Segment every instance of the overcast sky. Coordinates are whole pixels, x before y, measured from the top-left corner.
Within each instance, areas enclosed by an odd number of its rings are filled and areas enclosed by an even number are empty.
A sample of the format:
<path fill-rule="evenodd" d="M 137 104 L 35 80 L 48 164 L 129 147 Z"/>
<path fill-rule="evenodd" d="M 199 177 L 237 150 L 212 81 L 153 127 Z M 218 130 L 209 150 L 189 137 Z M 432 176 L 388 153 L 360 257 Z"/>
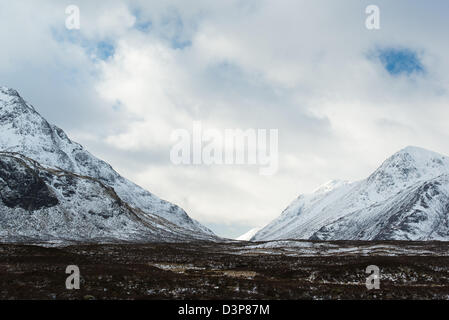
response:
<path fill-rule="evenodd" d="M 249 0 L 225 1 L 24 1 L 0 1 L 0 84 L 15 88 L 48 120 L 64 129 L 70 137 L 110 164 L 121 174 L 162 198 L 180 205 L 193 217 L 223 236 L 233 237 L 272 221 L 298 194 L 311 192 L 320 185 L 332 179 L 358 180 L 366 177 L 391 154 L 408 145 L 416 145 L 449 155 L 449 40 L 449 1 L 436 1 L 278 1 Z M 200 121 L 204 126 L 221 130 L 229 128 L 279 129 L 279 170 L 274 176 L 261 176 L 255 166 L 176 166 L 170 162 L 171 134 L 175 129 L 184 128 L 191 131 L 193 121 Z M 65 8 L 72 3 L 80 8 L 80 30 L 67 30 Z M 380 30 L 367 30 L 365 8 L 372 3 L 380 8 Z"/>

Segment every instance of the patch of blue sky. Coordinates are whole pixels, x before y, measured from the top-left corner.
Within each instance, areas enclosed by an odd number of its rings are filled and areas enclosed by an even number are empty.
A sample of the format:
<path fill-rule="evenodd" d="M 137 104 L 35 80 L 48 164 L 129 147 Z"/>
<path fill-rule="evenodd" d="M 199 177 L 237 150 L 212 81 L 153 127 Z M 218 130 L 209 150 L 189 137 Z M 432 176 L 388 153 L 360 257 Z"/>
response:
<path fill-rule="evenodd" d="M 100 41 L 102 42 L 98 42 L 95 49 L 95 53 L 98 58 L 102 60 L 105 60 L 114 55 L 115 51 L 115 49 L 114 45 L 110 42 L 104 41 Z"/>
<path fill-rule="evenodd" d="M 75 30 L 71 30 L 64 28 L 59 29 L 55 28 L 52 28 L 51 31 L 52 37 L 58 42 L 63 42 L 80 43 L 82 40 L 81 34 L 80 34 L 79 30 L 73 29 Z"/>
<path fill-rule="evenodd" d="M 61 30 L 53 29 L 52 31 L 52 35 L 55 40 L 59 42 L 69 42 L 80 46 L 94 59 L 102 60 L 106 60 L 115 54 L 115 46 L 113 42 L 108 40 L 96 41 L 91 41 L 82 36 L 78 30 L 71 30 L 65 29 Z"/>
<path fill-rule="evenodd" d="M 183 49 L 192 45 L 192 41 L 188 38 L 183 19 L 182 18 L 177 10 L 170 10 L 163 18 L 161 22 L 161 30 L 163 30 L 161 36 L 170 43 L 171 47 L 175 49 Z"/>
<path fill-rule="evenodd" d="M 115 111 L 121 111 L 123 107 L 123 103 L 119 100 L 116 100 L 114 104 L 112 105 L 112 109 Z"/>
<path fill-rule="evenodd" d="M 145 16 L 140 8 L 134 7 L 131 11 L 136 20 L 136 21 L 133 27 L 137 30 L 146 33 L 153 33 L 153 35 L 158 37 L 165 41 L 168 45 L 174 49 L 183 49 L 192 45 L 192 42 L 186 34 L 183 20 L 178 11 L 172 8 L 166 11 L 164 15 L 155 23 Z"/>
<path fill-rule="evenodd" d="M 152 22 L 150 21 L 141 20 L 137 20 L 134 26 L 134 28 L 135 28 L 140 31 L 145 33 L 149 32 L 152 26 Z"/>
<path fill-rule="evenodd" d="M 177 38 L 173 38 L 175 39 L 171 39 L 171 44 L 172 48 L 177 49 L 181 49 L 181 50 L 192 45 L 192 42 L 189 40 L 184 40 Z"/>
<path fill-rule="evenodd" d="M 136 20 L 134 25 L 133 27 L 138 30 L 142 32 L 146 33 L 150 32 L 151 28 L 152 28 L 153 24 L 151 20 L 147 19 L 142 15 L 142 11 L 138 8 L 132 8 L 131 11 Z"/>
<path fill-rule="evenodd" d="M 409 75 L 417 73 L 424 73 L 425 69 L 417 52 L 413 50 L 405 48 L 384 48 L 382 49 L 378 49 L 376 55 L 379 60 L 385 69 L 389 74 L 393 76 L 404 75 Z"/>

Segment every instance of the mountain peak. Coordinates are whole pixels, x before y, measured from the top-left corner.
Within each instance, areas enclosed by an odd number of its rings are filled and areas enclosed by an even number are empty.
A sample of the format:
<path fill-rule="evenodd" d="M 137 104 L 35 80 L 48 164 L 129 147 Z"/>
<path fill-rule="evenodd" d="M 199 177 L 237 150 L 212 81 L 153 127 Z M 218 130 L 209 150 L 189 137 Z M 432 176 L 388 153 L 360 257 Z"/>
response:
<path fill-rule="evenodd" d="M 449 228 L 447 223 L 449 200 L 449 157 L 422 148 L 410 146 L 397 152 L 386 160 L 379 168 L 366 179 L 322 193 L 296 199 L 283 211 L 281 215 L 253 236 L 252 240 L 262 241 L 286 239 L 335 240 L 449 240 Z M 319 189 L 326 190 L 335 186 L 335 182 L 325 184 Z"/>
<path fill-rule="evenodd" d="M 7 87 L 4 86 L 0 86 L 0 94 L 12 96 L 20 96 L 18 92 L 14 89 Z"/>
<path fill-rule="evenodd" d="M 386 160 L 383 163 L 368 179 L 369 182 L 374 182 L 379 185 L 392 185 L 396 184 L 401 185 L 412 183 L 420 180 L 436 178 L 442 174 L 449 174 L 449 158 L 441 154 L 422 148 L 413 146 L 409 146 L 394 154 Z"/>
<path fill-rule="evenodd" d="M 395 155 L 403 154 L 407 154 L 411 156 L 416 159 L 423 158 L 423 157 L 428 158 L 447 158 L 443 155 L 438 153 L 421 147 L 413 146 L 407 146 L 396 153 Z"/>
<path fill-rule="evenodd" d="M 21 98 L 18 92 L 15 90 L 14 89 L 2 86 L 0 86 L 0 102 L 2 102 L 6 103 L 10 102 L 14 99 Z"/>
<path fill-rule="evenodd" d="M 64 229 L 72 219 L 62 220 L 61 211 L 65 214 L 70 211 L 75 220 L 82 217 L 85 212 L 100 210 L 100 215 L 112 211 L 103 205 L 99 196 L 95 195 L 97 191 L 109 194 L 110 205 L 119 206 L 117 219 L 140 220 L 139 227 L 155 234 L 163 234 L 168 230 L 175 235 L 188 234 L 190 238 L 214 238 L 212 231 L 190 218 L 182 208 L 161 199 L 121 176 L 107 163 L 93 156 L 79 144 L 70 140 L 63 130 L 48 122 L 13 89 L 0 86 L 0 212 L 5 213 L 0 215 L 0 241 L 3 234 L 14 231 L 31 234 L 37 232 L 31 224 L 10 229 L 4 229 L 16 220 L 23 221 L 25 215 L 21 218 L 8 213 L 12 209 L 17 214 L 22 214 L 14 208 L 4 209 L 2 197 L 7 196 L 14 200 L 6 203 L 14 203 L 18 195 L 27 194 L 29 189 L 20 189 L 24 181 L 35 181 L 27 187 L 32 189 L 36 186 L 45 189 L 45 184 L 51 194 L 56 194 L 59 202 L 58 208 L 47 209 L 39 207 L 36 211 L 36 217 L 41 223 L 60 235 L 65 234 Z M 87 227 L 93 230 L 92 234 L 103 234 L 106 229 L 110 237 L 138 237 L 132 229 L 120 233 L 120 223 L 108 225 L 108 219 L 95 222 Z M 34 179 L 36 174 L 28 170 L 29 164 L 23 165 L 23 159 L 30 159 L 38 164 L 38 171 L 43 175 L 43 179 Z M 55 179 L 71 176 L 68 180 L 54 182 L 48 178 L 56 172 L 65 172 L 60 176 L 53 177 Z M 88 186 L 92 192 L 83 194 L 87 189 L 80 190 L 71 188 L 75 185 Z M 13 171 L 13 181 L 5 184 L 4 180 L 11 177 Z M 78 203 L 73 207 L 63 207 L 74 201 Z M 38 210 L 47 210 L 51 217 L 42 213 Z M 79 207 L 73 208 L 83 203 L 90 208 Z M 28 204 L 24 204 L 27 210 L 31 208 Z M 57 188 L 61 186 L 65 189 L 61 191 Z M 77 180 L 72 184 L 69 180 Z M 125 203 L 125 207 L 119 207 Z M 52 223 L 59 225 L 54 227 Z"/>
<path fill-rule="evenodd" d="M 20 95 L 17 90 L 3 86 L 0 86 L 0 112 L 5 113 L 10 112 L 14 110 L 19 111 L 29 111 L 36 112 L 33 106 L 27 103 Z"/>

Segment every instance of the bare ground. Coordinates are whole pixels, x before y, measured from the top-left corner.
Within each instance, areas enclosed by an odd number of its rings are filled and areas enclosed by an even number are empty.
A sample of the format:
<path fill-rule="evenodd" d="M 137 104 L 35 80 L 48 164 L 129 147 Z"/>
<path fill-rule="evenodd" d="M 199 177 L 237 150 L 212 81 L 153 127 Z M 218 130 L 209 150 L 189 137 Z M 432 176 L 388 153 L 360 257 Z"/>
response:
<path fill-rule="evenodd" d="M 228 243 L 122 244 L 77 244 L 47 247 L 35 245 L 0 244 L 0 299 L 449 299 L 449 243 L 439 242 L 309 242 L 293 241 L 276 243 L 252 243 L 234 242 Z M 67 265 L 78 265 L 81 273 L 81 290 L 66 290 L 65 285 L 66 276 L 65 271 Z M 376 265 L 381 269 L 380 290 L 367 290 L 365 283 L 367 275 L 364 271 L 368 265 Z"/>

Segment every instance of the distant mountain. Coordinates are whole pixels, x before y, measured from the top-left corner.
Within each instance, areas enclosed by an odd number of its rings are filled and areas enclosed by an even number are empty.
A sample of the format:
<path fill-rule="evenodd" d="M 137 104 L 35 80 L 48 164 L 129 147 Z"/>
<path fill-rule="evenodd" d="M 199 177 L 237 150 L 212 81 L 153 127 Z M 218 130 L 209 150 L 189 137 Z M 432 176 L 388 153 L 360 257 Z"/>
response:
<path fill-rule="evenodd" d="M 171 241 L 201 239 L 216 239 L 215 235 L 208 229 L 189 217 L 184 210 L 177 206 L 161 199 L 119 175 L 109 164 L 93 156 L 79 144 L 70 140 L 63 130 L 49 123 L 13 89 L 0 86 L 0 241 L 13 241 L 17 239 L 59 239 L 76 240 L 105 239 L 151 241 Z"/>
<path fill-rule="evenodd" d="M 440 154 L 417 147 L 407 147 L 390 157 L 372 174 L 367 179 L 351 183 L 344 181 L 333 181 L 321 187 L 311 194 L 301 195 L 288 206 L 280 216 L 254 235 L 253 240 L 303 239 L 320 240 L 449 240 L 449 158 Z"/>
<path fill-rule="evenodd" d="M 236 239 L 236 240 L 245 241 L 249 241 L 261 228 L 262 227 L 257 227 L 255 228 L 249 230 L 249 231 L 242 235 L 237 238 Z"/>

